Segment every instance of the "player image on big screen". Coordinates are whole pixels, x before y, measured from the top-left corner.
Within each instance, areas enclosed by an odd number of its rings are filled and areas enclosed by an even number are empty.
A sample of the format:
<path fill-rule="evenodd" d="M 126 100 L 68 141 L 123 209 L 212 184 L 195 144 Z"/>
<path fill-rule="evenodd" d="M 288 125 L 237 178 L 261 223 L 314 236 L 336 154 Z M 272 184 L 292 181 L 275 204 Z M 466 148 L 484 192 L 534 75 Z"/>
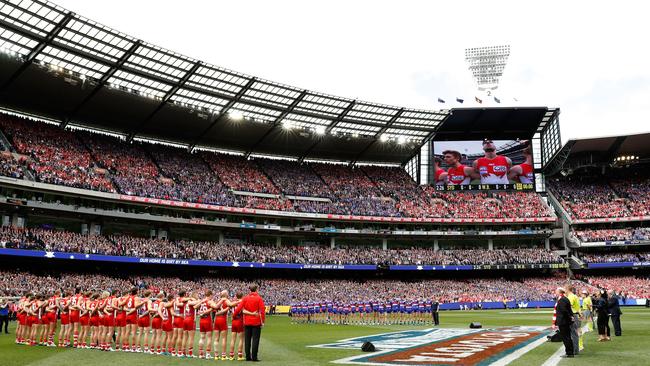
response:
<path fill-rule="evenodd" d="M 487 137 L 482 140 L 460 141 L 434 141 L 432 162 L 433 168 L 433 183 L 440 191 L 474 190 L 534 190 L 534 176 L 532 148 L 529 140 L 493 140 Z"/>

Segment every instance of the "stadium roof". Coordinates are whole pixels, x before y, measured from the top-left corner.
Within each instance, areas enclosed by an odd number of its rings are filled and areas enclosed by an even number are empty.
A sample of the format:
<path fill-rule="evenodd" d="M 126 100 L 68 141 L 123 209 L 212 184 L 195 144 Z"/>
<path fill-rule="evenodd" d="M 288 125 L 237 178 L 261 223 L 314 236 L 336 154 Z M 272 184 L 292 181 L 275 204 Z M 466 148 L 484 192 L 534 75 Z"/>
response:
<path fill-rule="evenodd" d="M 568 167 L 573 168 L 586 165 L 608 164 L 613 162 L 616 157 L 623 156 L 636 156 L 643 160 L 650 158 L 650 133 L 580 139 L 573 139 L 568 141 L 556 155 L 548 166 L 547 174 L 551 175 L 555 174 Z M 566 161 L 576 160 L 575 164 L 570 164 Z M 588 160 L 581 159 L 586 156 Z"/>
<path fill-rule="evenodd" d="M 128 139 L 143 138 L 173 142 L 191 147 L 217 148 L 247 153 L 280 155 L 306 158 L 403 163 L 413 156 L 422 144 L 434 136 L 444 120 L 458 121 L 445 128 L 443 137 L 457 133 L 456 128 L 482 136 L 503 133 L 529 138 L 539 126 L 546 108 L 524 109 L 513 108 L 493 109 L 426 110 L 403 108 L 317 93 L 243 74 L 175 53 L 114 30 L 48 2 L 35 0 L 0 0 L 0 102 L 2 106 L 51 118 L 61 122 L 61 126 L 76 125 L 120 133 Z M 493 123 L 506 120 L 496 129 Z"/>

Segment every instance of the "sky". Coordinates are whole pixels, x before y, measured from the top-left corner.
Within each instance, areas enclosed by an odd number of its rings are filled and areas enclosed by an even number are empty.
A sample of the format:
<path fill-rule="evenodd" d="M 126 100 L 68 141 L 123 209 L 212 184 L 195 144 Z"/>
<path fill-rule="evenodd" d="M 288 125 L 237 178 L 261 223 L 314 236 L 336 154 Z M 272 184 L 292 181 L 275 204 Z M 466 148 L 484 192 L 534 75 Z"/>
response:
<path fill-rule="evenodd" d="M 615 135 L 650 131 L 650 21 L 650 2 L 640 1 L 435 1 L 331 0 L 327 1 L 211 0 L 114 0 L 108 1 L 54 0 L 60 5 L 81 15 L 145 41 L 212 64 L 266 79 L 319 92 L 386 104 L 427 109 L 457 108 L 456 97 L 465 98 L 464 108 L 478 106 L 473 97 L 479 94 L 464 59 L 464 48 L 509 44 L 512 52 L 496 94 L 501 101 L 500 106 L 540 106 L 559 107 L 562 139 Z M 498 106 L 495 101 L 484 98 L 484 106 Z"/>

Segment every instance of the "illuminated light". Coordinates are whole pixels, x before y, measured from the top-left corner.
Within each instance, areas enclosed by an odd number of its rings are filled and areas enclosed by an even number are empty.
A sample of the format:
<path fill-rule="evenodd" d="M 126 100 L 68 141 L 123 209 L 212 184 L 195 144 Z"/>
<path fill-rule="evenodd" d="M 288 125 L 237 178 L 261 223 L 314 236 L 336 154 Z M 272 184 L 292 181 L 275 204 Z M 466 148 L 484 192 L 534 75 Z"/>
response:
<path fill-rule="evenodd" d="M 323 126 L 319 126 L 315 128 L 315 133 L 319 135 L 324 135 L 326 131 L 326 128 Z"/>
<path fill-rule="evenodd" d="M 359 133 L 354 132 L 352 136 L 355 138 L 359 138 Z"/>
<path fill-rule="evenodd" d="M 292 121 L 290 121 L 286 120 L 282 122 L 282 125 L 283 129 L 287 130 L 291 130 L 294 126 Z"/>
<path fill-rule="evenodd" d="M 383 142 L 384 142 L 388 141 L 389 137 L 387 135 L 383 134 L 380 137 L 380 141 Z"/>
<path fill-rule="evenodd" d="M 238 111 L 231 111 L 233 112 L 229 112 L 228 115 L 230 119 L 236 121 L 240 121 L 244 119 L 244 114 Z"/>
<path fill-rule="evenodd" d="M 406 144 L 407 139 L 403 136 L 399 136 L 397 140 L 398 144 L 403 145 L 405 142 Z"/>

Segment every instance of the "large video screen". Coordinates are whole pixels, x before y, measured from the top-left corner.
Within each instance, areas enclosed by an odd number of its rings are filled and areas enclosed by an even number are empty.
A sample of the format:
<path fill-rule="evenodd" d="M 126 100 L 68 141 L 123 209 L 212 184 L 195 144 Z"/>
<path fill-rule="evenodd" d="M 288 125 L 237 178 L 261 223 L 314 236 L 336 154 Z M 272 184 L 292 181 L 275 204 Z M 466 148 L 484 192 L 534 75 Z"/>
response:
<path fill-rule="evenodd" d="M 535 186 L 534 177 L 532 148 L 529 140 L 494 140 L 487 138 L 482 140 L 462 141 L 433 141 L 433 183 L 437 190 L 444 191 L 471 190 L 534 190 Z"/>

